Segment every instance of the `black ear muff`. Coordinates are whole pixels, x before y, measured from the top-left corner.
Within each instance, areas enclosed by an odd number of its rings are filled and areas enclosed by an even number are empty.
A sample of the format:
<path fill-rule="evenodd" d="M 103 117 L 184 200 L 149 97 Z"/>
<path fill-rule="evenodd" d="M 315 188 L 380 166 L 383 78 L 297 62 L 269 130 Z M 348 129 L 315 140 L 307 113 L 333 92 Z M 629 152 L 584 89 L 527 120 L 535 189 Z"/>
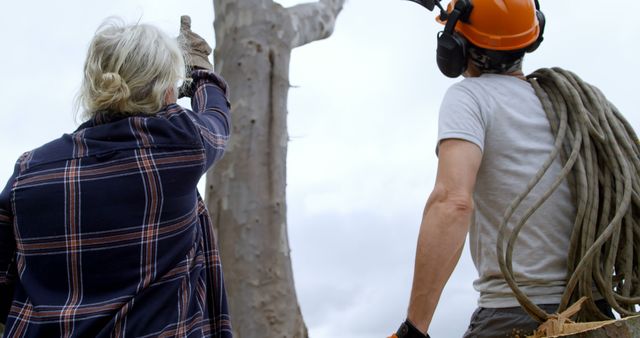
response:
<path fill-rule="evenodd" d="M 448 77 L 455 78 L 459 76 L 466 70 L 467 64 L 467 47 L 468 43 L 465 38 L 455 32 L 455 26 L 458 20 L 465 20 L 470 14 L 472 7 L 470 0 L 458 0 L 455 5 L 453 10 L 449 15 L 444 30 L 438 34 L 437 51 L 436 55 L 438 67 L 443 74 Z"/>
<path fill-rule="evenodd" d="M 467 42 L 465 38 L 454 32 L 453 34 L 448 34 L 444 32 L 440 32 L 438 38 L 437 51 L 436 55 L 437 59 L 437 64 L 441 72 L 446 76 L 451 78 L 455 78 L 461 75 L 466 70 L 467 64 Z"/>
<path fill-rule="evenodd" d="M 537 19 L 539 24 L 539 34 L 537 40 L 532 44 L 526 48 L 526 53 L 530 53 L 536 50 L 540 45 L 544 39 L 544 32 L 546 21 L 545 17 L 543 13 L 540 9 L 539 1 L 535 0 L 536 14 Z"/>

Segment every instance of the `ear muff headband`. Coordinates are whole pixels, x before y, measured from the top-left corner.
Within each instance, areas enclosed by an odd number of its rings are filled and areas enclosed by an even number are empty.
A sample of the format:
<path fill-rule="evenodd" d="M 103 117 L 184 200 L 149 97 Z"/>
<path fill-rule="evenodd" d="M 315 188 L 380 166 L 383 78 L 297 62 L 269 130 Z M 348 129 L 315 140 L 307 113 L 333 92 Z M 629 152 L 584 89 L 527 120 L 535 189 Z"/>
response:
<path fill-rule="evenodd" d="M 458 0 L 448 18 L 444 30 L 438 34 L 437 53 L 437 63 L 440 70 L 447 77 L 455 78 L 459 76 L 466 70 L 467 62 L 467 47 L 468 43 L 465 38 L 455 32 L 455 26 L 458 21 L 469 14 L 472 6 L 469 0 Z"/>

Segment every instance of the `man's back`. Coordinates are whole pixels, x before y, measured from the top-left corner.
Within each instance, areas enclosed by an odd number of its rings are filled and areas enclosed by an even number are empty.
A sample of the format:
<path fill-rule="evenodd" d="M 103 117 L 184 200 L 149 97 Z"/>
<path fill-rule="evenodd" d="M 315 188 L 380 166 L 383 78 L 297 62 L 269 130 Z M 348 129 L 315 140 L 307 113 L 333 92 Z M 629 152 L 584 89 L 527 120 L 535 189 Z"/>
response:
<path fill-rule="evenodd" d="M 510 307 L 518 305 L 503 277 L 497 261 L 496 246 L 499 225 L 508 206 L 525 189 L 528 182 L 535 175 L 554 148 L 554 141 L 547 117 L 530 83 L 513 76 L 485 74 L 477 78 L 469 78 L 451 87 L 443 102 L 440 114 L 439 140 L 451 138 L 460 138 L 478 145 L 483 151 L 482 163 L 478 171 L 474 197 L 475 209 L 473 221 L 470 228 L 470 242 L 472 257 L 480 275 L 473 285 L 480 293 L 479 307 Z M 519 235 L 515 245 L 513 263 L 517 281 L 527 295 L 538 304 L 557 304 L 564 289 L 567 270 L 566 264 L 569 240 L 575 214 L 569 188 L 565 180 L 541 208 L 529 218 Z M 541 182 L 509 221 L 508 230 L 512 229 L 530 207 L 551 185 L 561 168 L 557 159 Z"/>

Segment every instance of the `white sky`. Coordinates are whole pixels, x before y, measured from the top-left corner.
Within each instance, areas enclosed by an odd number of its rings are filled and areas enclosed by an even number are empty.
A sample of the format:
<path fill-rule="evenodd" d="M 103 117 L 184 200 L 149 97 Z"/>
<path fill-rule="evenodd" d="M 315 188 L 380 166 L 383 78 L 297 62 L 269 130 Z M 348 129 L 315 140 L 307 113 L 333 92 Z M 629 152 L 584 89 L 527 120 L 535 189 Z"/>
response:
<path fill-rule="evenodd" d="M 334 37 L 297 49 L 292 57 L 289 109 L 290 142 L 288 164 L 289 233 L 299 300 L 312 338 L 356 338 L 383 337 L 394 331 L 405 316 L 417 233 L 422 209 L 434 182 L 437 110 L 445 89 L 455 81 L 442 77 L 435 64 L 436 33 L 441 28 L 430 13 L 415 4 L 399 0 L 350 0 L 339 18 Z M 0 14 L 0 30 L 4 35 L 0 64 L 0 91 L 5 108 L 0 110 L 0 183 L 4 185 L 19 154 L 76 129 L 71 103 L 81 80 L 82 65 L 90 39 L 103 18 L 111 15 L 156 24 L 176 36 L 181 13 L 192 15 L 193 29 L 213 42 L 213 10 L 211 1 L 176 0 L 46 1 L 6 1 Z M 640 75 L 637 64 L 640 36 L 640 2 L 630 0 L 609 2 L 591 0 L 541 1 L 547 20 L 546 38 L 539 50 L 525 59 L 525 73 L 541 67 L 559 66 L 577 72 L 582 78 L 600 87 L 636 128 L 640 130 L 636 82 Z M 443 295 L 430 331 L 433 337 L 459 337 L 464 333 L 477 296 L 470 285 L 477 274 L 466 251 Z M 283 0 L 281 4 L 290 5 L 303 1 Z"/>

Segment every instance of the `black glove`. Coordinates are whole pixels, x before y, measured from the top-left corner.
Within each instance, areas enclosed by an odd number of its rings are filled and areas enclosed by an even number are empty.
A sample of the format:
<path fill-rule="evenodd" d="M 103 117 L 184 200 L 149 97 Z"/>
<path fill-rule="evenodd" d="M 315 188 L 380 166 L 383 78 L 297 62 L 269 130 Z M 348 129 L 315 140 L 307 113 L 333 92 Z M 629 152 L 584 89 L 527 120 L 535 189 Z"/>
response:
<path fill-rule="evenodd" d="M 402 323 L 400 327 L 397 331 L 392 337 L 397 338 L 430 338 L 429 334 L 424 334 L 417 329 L 409 320 L 406 320 L 406 321 Z"/>

